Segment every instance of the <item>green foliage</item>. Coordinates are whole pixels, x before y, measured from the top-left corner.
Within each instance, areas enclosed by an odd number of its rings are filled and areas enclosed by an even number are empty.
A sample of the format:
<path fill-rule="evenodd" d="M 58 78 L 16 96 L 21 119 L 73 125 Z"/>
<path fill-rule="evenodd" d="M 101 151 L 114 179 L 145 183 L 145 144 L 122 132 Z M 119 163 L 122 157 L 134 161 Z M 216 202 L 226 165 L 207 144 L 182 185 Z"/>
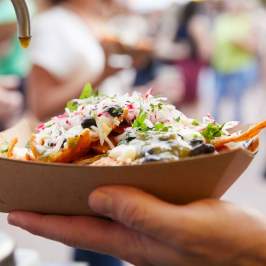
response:
<path fill-rule="evenodd" d="M 206 140 L 207 142 L 211 142 L 214 139 L 222 136 L 223 134 L 222 130 L 224 126 L 225 125 L 220 125 L 216 123 L 212 123 L 208 124 L 207 128 L 202 131 L 201 133 Z"/>
<path fill-rule="evenodd" d="M 197 120 L 195 118 L 192 122 L 192 125 L 195 126 L 199 126 L 200 124 L 201 123 Z"/>
<path fill-rule="evenodd" d="M 91 84 L 87 83 L 84 87 L 79 98 L 79 99 L 84 100 L 82 99 L 87 99 L 94 96 L 98 96 L 98 93 L 94 91 Z M 66 108 L 67 108 L 72 112 L 76 111 L 78 108 L 78 103 L 74 101 L 76 100 L 72 100 L 67 103 Z"/>
<path fill-rule="evenodd" d="M 67 108 L 72 112 L 76 111 L 78 108 L 78 103 L 74 101 L 69 101 L 67 104 L 66 108 Z"/>
<path fill-rule="evenodd" d="M 93 96 L 97 96 L 97 94 L 92 87 L 92 85 L 88 83 L 88 84 L 85 85 L 79 98 L 81 99 L 85 99 L 89 98 Z"/>
<path fill-rule="evenodd" d="M 146 115 L 148 114 L 142 111 L 139 115 L 135 120 L 132 126 L 134 128 L 142 132 L 145 132 L 149 130 L 149 127 L 146 125 L 145 120 L 146 120 L 148 116 Z"/>
<path fill-rule="evenodd" d="M 3 142 L 0 146 L 0 153 L 4 154 L 5 153 L 7 152 L 9 147 L 9 143 L 7 141 Z"/>
<path fill-rule="evenodd" d="M 154 130 L 160 132 L 168 132 L 169 128 L 167 125 L 166 127 L 164 123 L 156 123 L 154 127 Z"/>

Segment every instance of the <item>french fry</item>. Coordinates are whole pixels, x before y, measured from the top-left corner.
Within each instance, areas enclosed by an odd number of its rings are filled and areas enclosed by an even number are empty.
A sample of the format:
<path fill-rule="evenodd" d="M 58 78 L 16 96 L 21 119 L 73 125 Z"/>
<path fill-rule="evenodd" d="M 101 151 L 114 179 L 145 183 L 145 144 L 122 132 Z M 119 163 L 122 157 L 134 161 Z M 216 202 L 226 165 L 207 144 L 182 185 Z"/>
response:
<path fill-rule="evenodd" d="M 8 147 L 7 156 L 7 158 L 12 159 L 14 156 L 13 152 L 15 147 L 18 142 L 18 140 L 19 139 L 16 138 L 12 139 Z"/>

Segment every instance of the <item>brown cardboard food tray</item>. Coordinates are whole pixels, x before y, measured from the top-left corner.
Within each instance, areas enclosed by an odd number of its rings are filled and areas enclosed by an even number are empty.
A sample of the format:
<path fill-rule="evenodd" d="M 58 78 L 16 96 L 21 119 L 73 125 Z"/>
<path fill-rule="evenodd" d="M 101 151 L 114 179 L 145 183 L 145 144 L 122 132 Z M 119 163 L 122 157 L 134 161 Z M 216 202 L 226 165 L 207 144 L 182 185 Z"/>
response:
<path fill-rule="evenodd" d="M 142 165 L 114 167 L 101 167 L 81 166 L 66 164 L 51 164 L 28 162 L 4 159 L 0 158 L 0 212 L 7 212 L 15 210 L 31 211 L 48 214 L 77 215 L 85 215 L 92 214 L 88 207 L 88 196 L 95 188 L 105 185 L 127 185 L 136 187 L 153 194 L 166 201 L 177 204 L 184 204 L 197 200 L 207 198 L 220 198 L 241 175 L 246 169 L 253 159 L 253 155 L 247 151 L 242 149 L 239 149 L 227 152 L 216 155 L 205 156 L 168 163 L 154 163 Z M 19 137 L 23 145 L 31 132 L 32 125 L 27 119 L 23 119 L 17 126 L 12 129 L 0 134 L 1 138 L 9 139 L 15 136 Z"/>

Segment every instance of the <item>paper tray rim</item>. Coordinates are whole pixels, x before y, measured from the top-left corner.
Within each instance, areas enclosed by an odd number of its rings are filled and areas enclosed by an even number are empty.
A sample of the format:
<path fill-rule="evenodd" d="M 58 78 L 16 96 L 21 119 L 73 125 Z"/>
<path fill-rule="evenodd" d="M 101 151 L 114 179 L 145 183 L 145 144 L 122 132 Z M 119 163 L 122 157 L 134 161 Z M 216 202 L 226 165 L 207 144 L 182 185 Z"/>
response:
<path fill-rule="evenodd" d="M 227 154 L 231 154 L 235 153 L 242 152 L 248 157 L 252 160 L 256 154 L 255 152 L 255 154 L 243 148 L 237 148 L 230 150 L 221 152 L 216 154 L 202 155 L 194 157 L 185 158 L 180 160 L 175 161 L 163 162 L 151 162 L 147 164 L 126 165 L 114 166 L 100 166 L 82 165 L 67 163 L 51 163 L 31 161 L 12 159 L 5 158 L 1 157 L 0 161 L 4 161 L 22 164 L 39 166 L 48 167 L 63 167 L 67 169 L 68 168 L 84 168 L 95 169 L 104 168 L 108 169 L 115 168 L 121 168 L 119 169 L 126 168 L 135 168 L 139 167 L 144 168 L 148 166 L 156 165 L 156 166 L 160 165 L 160 164 L 164 166 L 169 165 L 173 165 L 180 164 L 184 162 L 200 161 L 200 160 L 220 157 Z"/>

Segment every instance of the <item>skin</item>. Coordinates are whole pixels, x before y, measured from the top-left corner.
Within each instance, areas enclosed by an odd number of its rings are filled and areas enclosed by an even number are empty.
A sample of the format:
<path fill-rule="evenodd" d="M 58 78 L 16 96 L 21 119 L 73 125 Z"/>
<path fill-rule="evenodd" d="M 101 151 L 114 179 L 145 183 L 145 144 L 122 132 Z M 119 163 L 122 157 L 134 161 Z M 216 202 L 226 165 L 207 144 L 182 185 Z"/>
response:
<path fill-rule="evenodd" d="M 97 251 L 115 256 L 140 266 L 156 265 L 173 266 L 177 265 L 188 266 L 258 266 L 266 265 L 266 218 L 258 213 L 245 211 L 238 208 L 228 203 L 216 200 L 206 200 L 190 204 L 186 206 L 176 206 L 162 201 L 152 196 L 134 188 L 114 186 L 99 188 L 89 196 L 89 207 L 100 215 L 113 219 L 109 220 L 91 217 L 79 217 L 47 216 L 31 213 L 15 212 L 10 214 L 8 218 L 10 224 L 20 227 L 34 234 L 65 243 L 71 246 Z"/>
<path fill-rule="evenodd" d="M 60 80 L 58 79 L 43 68 L 37 65 L 33 65 L 31 72 L 28 78 L 28 92 L 27 99 L 30 109 L 37 118 L 42 121 L 46 120 L 52 116 L 57 114 L 62 113 L 67 102 L 71 99 L 78 97 L 83 87 L 89 80 L 87 74 L 77 70 L 68 80 Z M 75 79 L 71 78 L 75 76 Z"/>

